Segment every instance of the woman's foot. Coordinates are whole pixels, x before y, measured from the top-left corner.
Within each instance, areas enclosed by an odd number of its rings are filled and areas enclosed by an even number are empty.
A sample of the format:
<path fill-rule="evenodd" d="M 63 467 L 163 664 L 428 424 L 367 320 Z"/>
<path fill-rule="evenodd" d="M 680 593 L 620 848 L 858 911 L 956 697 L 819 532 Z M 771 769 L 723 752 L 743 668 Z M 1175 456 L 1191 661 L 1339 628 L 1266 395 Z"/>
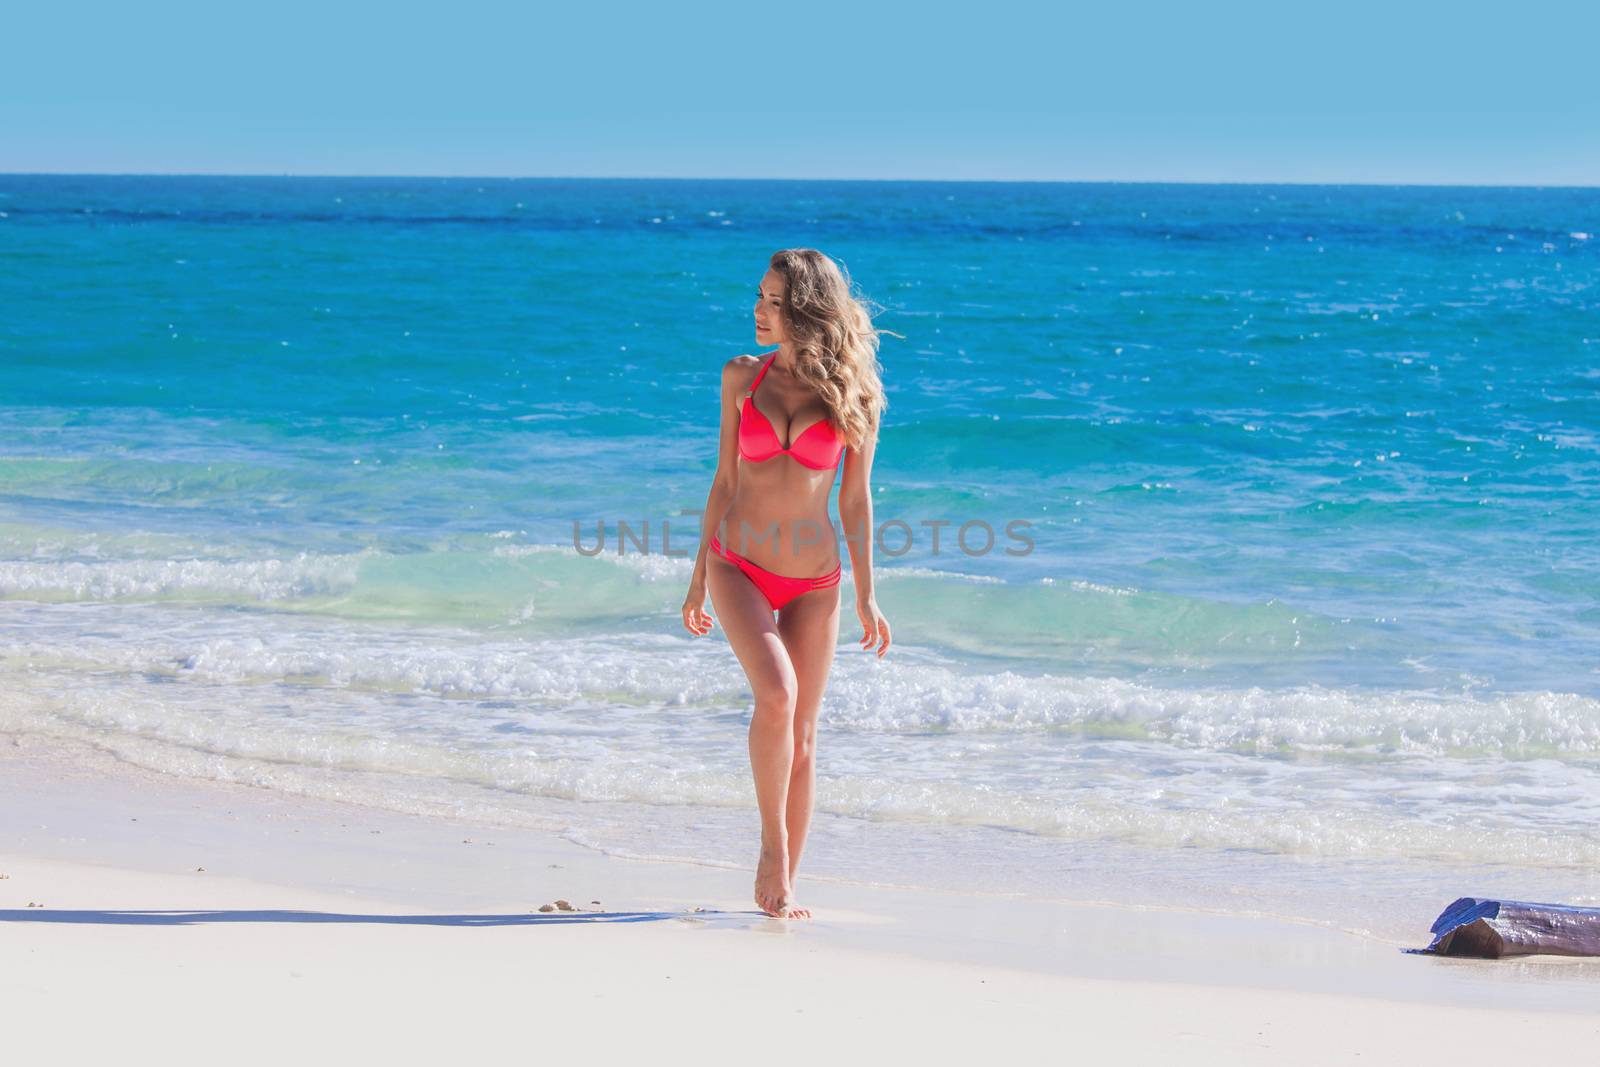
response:
<path fill-rule="evenodd" d="M 792 894 L 787 867 L 788 860 L 786 846 L 781 844 L 774 847 L 763 845 L 756 873 L 754 899 L 763 912 L 771 917 L 788 918 L 798 917 L 793 914 L 794 908 L 789 899 Z"/>

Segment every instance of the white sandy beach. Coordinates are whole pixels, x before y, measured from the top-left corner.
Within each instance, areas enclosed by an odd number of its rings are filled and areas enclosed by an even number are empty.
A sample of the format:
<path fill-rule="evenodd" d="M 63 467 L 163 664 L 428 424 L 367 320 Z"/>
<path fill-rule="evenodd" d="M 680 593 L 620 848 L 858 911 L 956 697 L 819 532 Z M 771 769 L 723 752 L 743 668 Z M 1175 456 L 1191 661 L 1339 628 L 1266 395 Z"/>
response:
<path fill-rule="evenodd" d="M 1577 960 L 1465 961 L 1403 955 L 1398 947 L 1308 925 L 1171 910 L 1059 904 L 801 880 L 800 893 L 818 917 L 809 923 L 765 919 L 749 900 L 749 872 L 606 857 L 548 834 L 452 824 L 223 783 L 189 781 L 119 765 L 84 748 L 0 735 L 0 874 L 6 1047 L 23 1062 L 65 1062 L 142 1050 L 172 1062 L 356 1055 L 414 1060 L 475 1055 L 635 1055 L 728 1062 L 735 1056 L 791 1062 L 817 1055 L 928 1055 L 937 1061 L 1077 1055 L 1108 1062 L 1266 1063 L 1565 1062 L 1600 1035 L 1600 964 Z M 559 897 L 592 912 L 538 913 Z"/>

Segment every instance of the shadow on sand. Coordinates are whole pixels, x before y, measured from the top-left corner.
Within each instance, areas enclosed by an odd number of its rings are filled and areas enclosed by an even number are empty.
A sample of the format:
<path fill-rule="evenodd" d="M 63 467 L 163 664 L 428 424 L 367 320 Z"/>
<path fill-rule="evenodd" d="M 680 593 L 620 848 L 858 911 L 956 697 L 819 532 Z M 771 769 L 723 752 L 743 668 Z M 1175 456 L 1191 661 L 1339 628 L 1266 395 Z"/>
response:
<path fill-rule="evenodd" d="M 513 914 L 373 914 L 283 910 L 55 910 L 44 908 L 0 909 L 0 922 L 23 922 L 80 924 L 181 926 L 221 923 L 328 923 L 482 927 L 584 923 L 614 923 L 651 922 L 677 919 L 692 922 L 706 922 L 722 916 L 742 920 L 765 918 L 760 912 L 696 911 L 572 912 Z"/>

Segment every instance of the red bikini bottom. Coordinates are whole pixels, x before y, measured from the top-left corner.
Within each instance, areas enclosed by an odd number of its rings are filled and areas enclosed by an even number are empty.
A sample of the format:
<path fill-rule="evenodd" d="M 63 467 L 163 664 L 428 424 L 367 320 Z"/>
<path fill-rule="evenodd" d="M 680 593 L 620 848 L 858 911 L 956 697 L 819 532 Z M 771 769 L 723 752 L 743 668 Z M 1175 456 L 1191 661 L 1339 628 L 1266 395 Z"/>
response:
<path fill-rule="evenodd" d="M 743 572 L 765 597 L 773 610 L 781 609 L 785 604 L 804 593 L 814 590 L 839 585 L 842 573 L 842 565 L 836 566 L 830 574 L 816 578 L 794 578 L 775 574 L 724 548 L 714 533 L 710 543 L 711 551 L 734 564 Z"/>

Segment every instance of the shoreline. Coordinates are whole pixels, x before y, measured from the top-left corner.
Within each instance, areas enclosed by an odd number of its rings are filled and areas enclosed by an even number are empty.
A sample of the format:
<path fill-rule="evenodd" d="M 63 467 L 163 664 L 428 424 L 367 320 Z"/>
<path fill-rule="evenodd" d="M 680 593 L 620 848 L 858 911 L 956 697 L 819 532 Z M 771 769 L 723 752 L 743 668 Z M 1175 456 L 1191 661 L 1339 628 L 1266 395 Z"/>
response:
<path fill-rule="evenodd" d="M 1600 1030 L 1600 1018 L 1589 1014 L 1600 986 L 1600 961 L 1550 957 L 1484 962 L 1407 955 L 1391 944 L 1307 923 L 1163 907 L 1057 903 L 937 890 L 910 890 L 799 879 L 799 894 L 817 916 L 809 921 L 769 920 L 749 900 L 750 871 L 605 855 L 545 831 L 485 827 L 285 794 L 254 786 L 179 778 L 94 756 L 77 743 L 0 733 L 0 774 L 15 801 L 0 809 L 0 934 L 30 961 L 7 979 L 6 998 L 42 1017 L 96 997 L 80 991 L 84 974 L 130 969 L 168 996 L 213 996 L 192 983 L 201 969 L 230 986 L 292 947 L 306 967 L 279 969 L 280 985 L 315 972 L 373 984 L 350 996 L 382 1003 L 388 976 L 360 971 L 366 960 L 406 955 L 412 937 L 431 945 L 399 969 L 467 952 L 449 977 L 492 999 L 494 968 L 517 961 L 514 981 L 569 1003 L 562 976 L 587 968 L 595 1004 L 604 1003 L 606 984 L 681 957 L 687 931 L 717 931 L 703 975 L 672 988 L 740 1008 L 748 1020 L 847 995 L 899 1006 L 924 1021 L 936 1013 L 890 991 L 923 983 L 943 1019 L 993 1019 L 1037 1038 L 1060 1025 L 1060 1006 L 1105 997 L 1104 1013 L 1080 1020 L 1110 1052 L 1147 1039 L 1152 1050 L 1190 1049 L 1178 1032 L 1207 1035 L 1232 1061 L 1256 1048 L 1246 1020 L 1299 1020 L 1269 1048 L 1330 1057 L 1335 1049 L 1394 1052 L 1414 1038 L 1418 1055 L 1456 1027 L 1465 1063 L 1548 1042 L 1551 1055 Z M 744 969 L 778 962 L 815 975 L 795 1006 L 767 1006 Z M 558 897 L 594 911 L 539 913 Z M 848 1033 L 864 1038 L 882 1019 L 862 1016 Z M 497 927 L 506 944 L 487 934 L 464 934 L 458 927 Z M 659 988 L 628 1006 L 649 1013 Z M 182 963 L 191 940 L 208 962 Z M 970 997 L 971 989 L 1008 993 L 1002 1001 Z M 1328 1020 L 1354 1012 L 1364 1023 L 1351 1027 Z M 1484 1026 L 1485 1010 L 1506 1026 Z M 263 998 L 277 992 L 261 977 Z"/>

